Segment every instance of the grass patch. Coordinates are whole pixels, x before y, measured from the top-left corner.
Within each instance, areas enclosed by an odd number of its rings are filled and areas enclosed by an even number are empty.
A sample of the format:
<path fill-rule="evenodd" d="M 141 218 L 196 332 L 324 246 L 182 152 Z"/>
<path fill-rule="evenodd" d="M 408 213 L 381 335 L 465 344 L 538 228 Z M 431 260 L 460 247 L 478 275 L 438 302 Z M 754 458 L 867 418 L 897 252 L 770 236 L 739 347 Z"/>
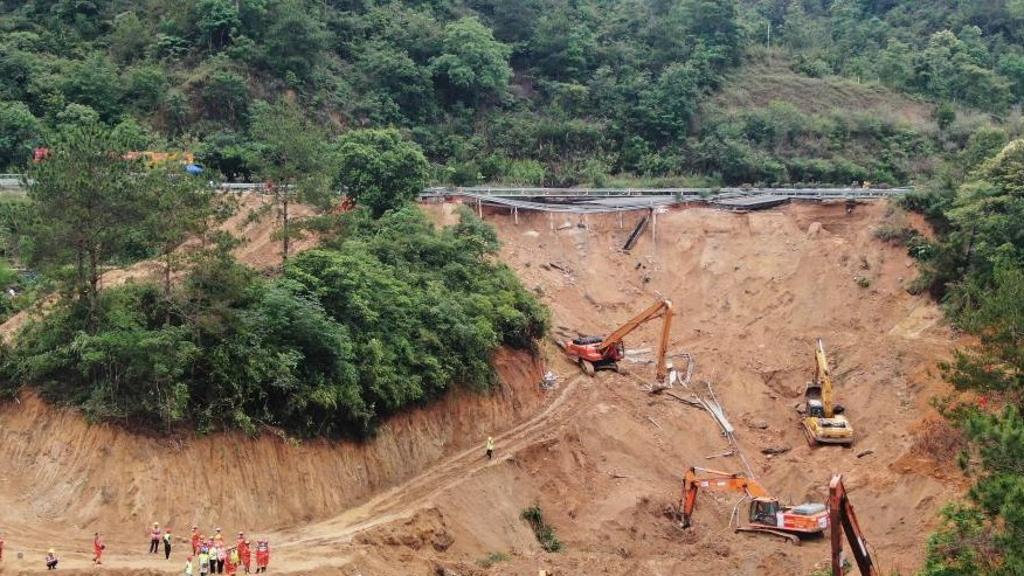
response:
<path fill-rule="evenodd" d="M 504 562 L 509 560 L 509 556 L 503 552 L 491 552 L 484 558 L 476 562 L 481 568 L 489 568 L 499 563 Z"/>
<path fill-rule="evenodd" d="M 904 245 L 919 236 L 919 232 L 912 228 L 907 226 L 887 225 L 876 228 L 873 235 L 878 239 L 887 242 Z"/>
<path fill-rule="evenodd" d="M 523 510 L 521 514 L 521 518 L 529 523 L 538 541 L 543 549 L 548 552 L 559 552 L 562 548 L 562 544 L 555 534 L 553 528 L 544 521 L 542 509 L 538 505 L 534 505 Z"/>

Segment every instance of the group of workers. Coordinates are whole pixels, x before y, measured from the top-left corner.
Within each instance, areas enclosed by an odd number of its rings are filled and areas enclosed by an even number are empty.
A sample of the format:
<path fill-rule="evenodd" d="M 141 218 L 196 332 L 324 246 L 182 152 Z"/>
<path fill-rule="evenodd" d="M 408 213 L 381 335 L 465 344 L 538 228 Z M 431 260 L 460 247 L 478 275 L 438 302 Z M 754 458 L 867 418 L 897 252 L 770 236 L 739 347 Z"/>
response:
<path fill-rule="evenodd" d="M 192 529 L 191 539 L 192 553 L 188 556 L 183 572 L 185 576 L 207 576 L 215 574 L 236 575 L 241 568 L 246 575 L 252 573 L 252 562 L 255 558 L 255 573 L 265 573 L 271 560 L 268 540 L 258 540 L 254 549 L 242 531 L 238 533 L 238 538 L 234 545 L 226 544 L 221 529 L 217 528 L 213 536 L 207 539 L 195 525 Z M 149 554 L 159 554 L 162 547 L 165 559 L 170 558 L 173 541 L 171 530 L 161 529 L 158 523 L 154 523 L 149 533 Z M 102 564 L 102 557 L 106 547 L 101 532 L 95 532 L 93 542 L 93 564 Z M 46 570 L 56 570 L 59 560 L 55 550 L 51 547 L 45 556 Z M 0 561 L 3 560 L 4 539 L 0 533 Z"/>
<path fill-rule="evenodd" d="M 214 574 L 222 574 L 235 575 L 241 566 L 246 574 L 251 574 L 252 560 L 255 555 L 256 573 L 265 573 L 269 564 L 270 556 L 269 544 L 267 540 L 258 540 L 254 551 L 244 533 L 239 532 L 236 543 L 232 546 L 226 546 L 221 528 L 216 528 L 215 533 L 211 538 L 206 538 L 199 530 L 198 526 L 193 526 L 191 536 L 192 553 L 188 557 L 183 573 L 186 576 L 208 576 Z M 154 523 L 149 533 L 149 554 L 159 554 L 162 545 L 165 560 L 170 558 L 172 547 L 172 534 L 170 529 L 161 529 L 159 523 Z M 94 564 L 102 564 L 102 557 L 106 547 L 100 532 L 95 532 L 93 542 Z M 48 570 L 55 570 L 59 562 L 56 552 L 51 547 L 46 556 L 46 565 Z M 488 437 L 485 446 L 485 453 L 488 460 L 492 459 L 495 448 L 494 437 Z M 3 561 L 4 542 L 3 535 L 0 533 L 0 561 Z"/>
<path fill-rule="evenodd" d="M 219 574 L 235 575 L 241 567 L 247 575 L 252 572 L 252 560 L 255 555 L 256 573 L 265 573 L 271 559 L 268 540 L 257 540 L 255 551 L 243 532 L 239 532 L 236 543 L 232 546 L 225 543 L 221 528 L 217 528 L 212 538 L 206 538 L 194 525 L 191 536 L 192 554 L 187 559 L 184 570 L 184 576 L 194 576 L 197 571 L 199 576 Z"/>
<path fill-rule="evenodd" d="M 183 572 L 184 576 L 208 576 L 214 574 L 222 574 L 235 575 L 241 566 L 246 574 L 250 575 L 253 557 L 255 555 L 256 573 L 265 573 L 269 564 L 270 556 L 269 544 L 267 540 L 258 540 L 254 551 L 249 541 L 242 532 L 238 532 L 238 538 L 234 546 L 226 546 L 221 528 L 216 528 L 214 536 L 206 539 L 197 526 L 193 526 L 191 536 L 192 554 L 188 556 Z M 169 559 L 172 547 L 172 534 L 170 529 L 161 529 L 159 523 L 154 523 L 150 531 L 149 554 L 159 554 L 162 545 L 165 559 Z M 95 532 L 93 542 L 94 564 L 102 564 L 102 556 L 106 547 L 100 532 Z M 46 565 L 48 570 L 55 570 L 59 562 L 56 552 L 51 547 L 46 556 Z M 492 437 L 488 437 L 485 446 L 486 457 L 492 460 L 495 444 Z M 0 533 L 0 562 L 3 558 L 4 540 Z"/>

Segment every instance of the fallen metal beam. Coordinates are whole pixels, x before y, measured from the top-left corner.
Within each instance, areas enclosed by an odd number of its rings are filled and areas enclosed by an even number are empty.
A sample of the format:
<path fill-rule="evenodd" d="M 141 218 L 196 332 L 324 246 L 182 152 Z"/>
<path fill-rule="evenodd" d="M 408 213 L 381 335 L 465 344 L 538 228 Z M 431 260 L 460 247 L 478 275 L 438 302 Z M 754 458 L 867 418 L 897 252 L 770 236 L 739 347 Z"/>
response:
<path fill-rule="evenodd" d="M 623 246 L 623 251 L 631 251 L 635 245 L 647 226 L 649 221 L 649 215 L 643 215 Z"/>

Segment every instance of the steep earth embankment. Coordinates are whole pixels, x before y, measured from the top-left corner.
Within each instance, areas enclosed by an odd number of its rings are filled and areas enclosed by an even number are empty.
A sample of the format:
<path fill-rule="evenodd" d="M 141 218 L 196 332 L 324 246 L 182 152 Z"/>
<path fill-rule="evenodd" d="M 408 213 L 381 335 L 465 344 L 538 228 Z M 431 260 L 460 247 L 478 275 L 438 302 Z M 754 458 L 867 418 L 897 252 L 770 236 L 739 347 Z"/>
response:
<path fill-rule="evenodd" d="M 446 455 L 454 453 L 520 421 L 537 410 L 545 398 L 538 387 L 542 374 L 540 359 L 524 352 L 500 350 L 493 359 L 500 383 L 490 394 L 457 390 L 436 403 L 389 418 L 374 438 L 366 443 L 313 441 L 298 443 L 269 434 L 254 439 L 233 433 L 194 438 L 144 438 L 109 425 L 88 425 L 76 411 L 52 409 L 31 394 L 0 408 L 0 495 L 1 529 L 7 536 L 7 552 L 59 543 L 66 553 L 68 539 L 83 545 L 93 530 L 103 530 L 111 541 L 132 540 L 154 520 L 184 536 L 195 522 L 209 531 L 214 525 L 264 534 L 271 528 L 300 525 L 338 513 L 373 494 L 409 478 Z"/>

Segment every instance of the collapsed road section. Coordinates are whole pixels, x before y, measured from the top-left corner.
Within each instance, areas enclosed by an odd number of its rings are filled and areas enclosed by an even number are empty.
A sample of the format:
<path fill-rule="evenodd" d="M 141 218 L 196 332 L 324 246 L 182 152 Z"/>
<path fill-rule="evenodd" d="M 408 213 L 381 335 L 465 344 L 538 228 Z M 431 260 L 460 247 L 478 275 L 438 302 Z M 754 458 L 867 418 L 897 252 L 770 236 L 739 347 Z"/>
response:
<path fill-rule="evenodd" d="M 837 200 L 858 201 L 899 197 L 911 192 L 911 188 L 719 188 L 648 188 L 626 189 L 594 188 L 527 188 L 505 187 L 436 187 L 425 190 L 419 197 L 423 200 L 458 200 L 469 204 L 506 207 L 516 213 L 520 210 L 579 213 L 608 213 L 657 208 L 680 204 L 703 205 L 732 210 L 757 210 L 775 207 L 794 200 L 811 201 L 833 201 Z"/>

